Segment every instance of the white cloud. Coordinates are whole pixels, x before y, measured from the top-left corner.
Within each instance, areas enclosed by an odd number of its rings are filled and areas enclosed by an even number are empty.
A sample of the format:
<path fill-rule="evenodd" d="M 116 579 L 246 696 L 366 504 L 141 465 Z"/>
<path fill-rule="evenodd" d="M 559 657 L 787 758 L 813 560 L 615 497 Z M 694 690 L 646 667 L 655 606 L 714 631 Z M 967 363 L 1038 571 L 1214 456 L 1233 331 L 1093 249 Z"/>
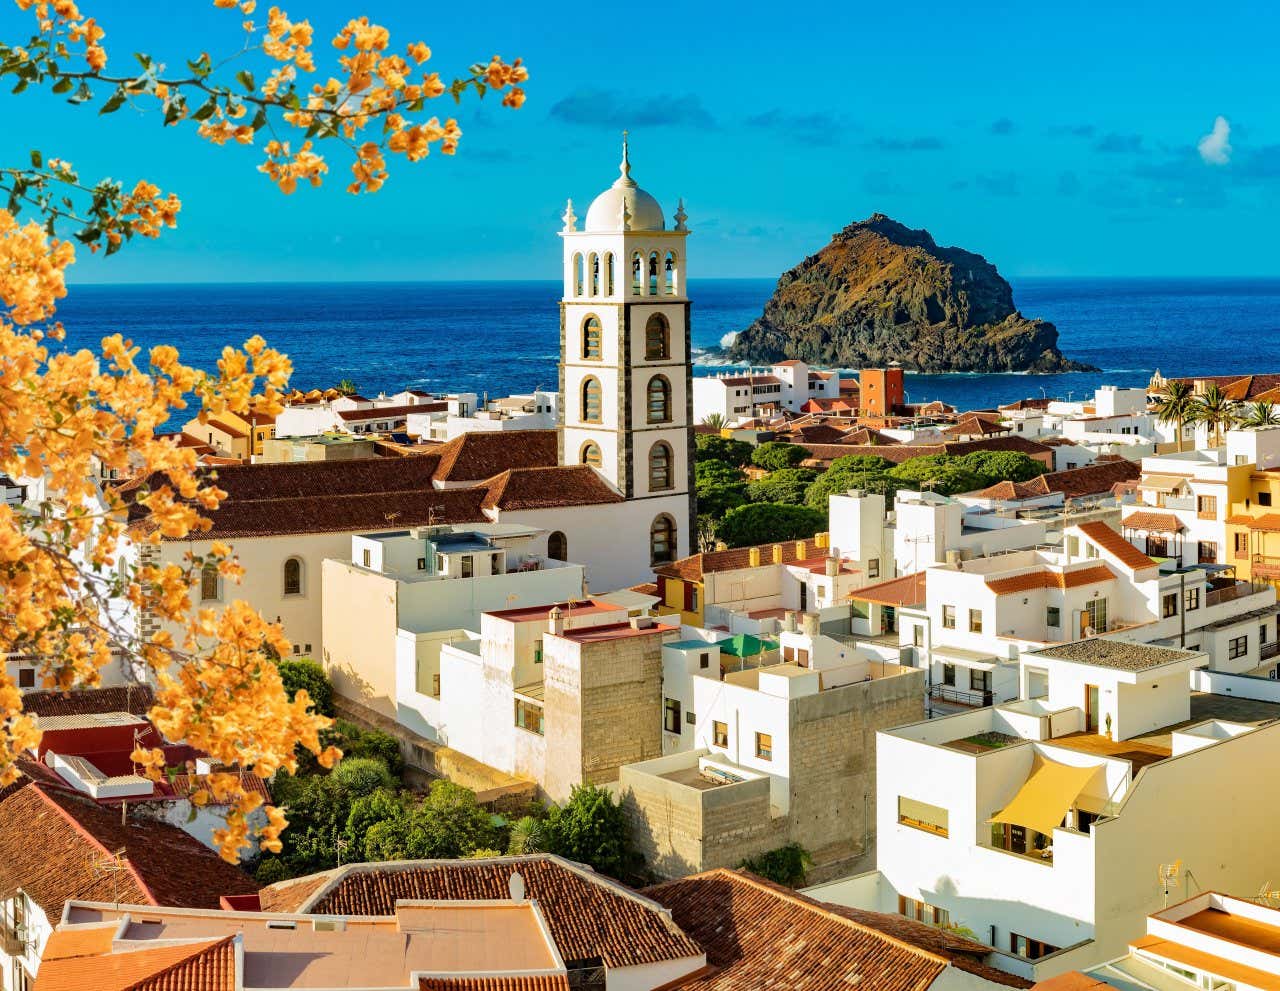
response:
<path fill-rule="evenodd" d="M 1211 132 L 1200 139 L 1197 146 L 1200 155 L 1205 164 L 1216 165 L 1224 165 L 1229 163 L 1233 148 L 1229 142 L 1231 127 L 1229 122 L 1225 117 L 1218 115 L 1215 120 Z"/>

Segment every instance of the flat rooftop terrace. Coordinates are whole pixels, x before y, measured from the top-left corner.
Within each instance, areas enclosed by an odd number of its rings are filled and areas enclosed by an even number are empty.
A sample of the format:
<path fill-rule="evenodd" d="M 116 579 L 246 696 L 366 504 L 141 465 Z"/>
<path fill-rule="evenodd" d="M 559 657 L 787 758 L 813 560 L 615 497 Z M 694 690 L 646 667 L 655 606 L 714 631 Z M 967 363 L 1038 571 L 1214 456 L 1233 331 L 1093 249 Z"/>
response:
<path fill-rule="evenodd" d="M 1280 954 L 1280 926 L 1254 920 L 1220 909 L 1211 907 L 1177 921 L 1178 925 L 1273 954 Z"/>

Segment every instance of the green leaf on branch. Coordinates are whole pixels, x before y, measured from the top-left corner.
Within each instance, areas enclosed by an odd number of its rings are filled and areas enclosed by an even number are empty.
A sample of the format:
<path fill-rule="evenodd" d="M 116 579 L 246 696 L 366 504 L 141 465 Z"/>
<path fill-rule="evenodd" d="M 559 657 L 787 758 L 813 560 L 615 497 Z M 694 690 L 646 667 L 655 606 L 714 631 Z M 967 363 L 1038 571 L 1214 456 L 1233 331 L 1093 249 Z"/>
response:
<path fill-rule="evenodd" d="M 236 74 L 236 78 L 247 91 L 252 92 L 256 89 L 254 75 L 247 70 L 241 70 Z"/>
<path fill-rule="evenodd" d="M 119 109 L 125 101 L 126 97 L 125 89 L 119 88 L 115 92 L 99 110 L 99 114 L 103 115 L 112 113 Z"/>
<path fill-rule="evenodd" d="M 38 169 L 43 166 L 43 157 L 40 151 L 33 149 L 30 154 L 31 163 L 33 167 Z"/>
<path fill-rule="evenodd" d="M 217 109 L 217 96 L 210 96 L 192 115 L 193 121 L 204 121 L 213 116 Z"/>

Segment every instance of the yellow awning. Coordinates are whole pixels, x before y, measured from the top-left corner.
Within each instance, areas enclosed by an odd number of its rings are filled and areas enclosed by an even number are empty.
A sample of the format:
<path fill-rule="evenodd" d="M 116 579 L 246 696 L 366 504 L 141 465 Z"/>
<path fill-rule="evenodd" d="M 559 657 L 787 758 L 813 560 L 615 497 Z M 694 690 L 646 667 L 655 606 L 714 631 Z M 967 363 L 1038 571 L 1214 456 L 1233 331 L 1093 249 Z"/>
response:
<path fill-rule="evenodd" d="M 1037 756 L 1032 774 L 1007 806 L 992 817 L 988 822 L 1020 825 L 1047 835 L 1062 824 L 1064 818 L 1094 777 L 1103 771 L 1101 765 L 1079 767 L 1063 764 Z"/>
<path fill-rule="evenodd" d="M 1185 483 L 1186 479 L 1182 476 L 1155 474 L 1145 474 L 1139 482 L 1136 488 L 1154 491 L 1167 492 L 1172 492 Z"/>

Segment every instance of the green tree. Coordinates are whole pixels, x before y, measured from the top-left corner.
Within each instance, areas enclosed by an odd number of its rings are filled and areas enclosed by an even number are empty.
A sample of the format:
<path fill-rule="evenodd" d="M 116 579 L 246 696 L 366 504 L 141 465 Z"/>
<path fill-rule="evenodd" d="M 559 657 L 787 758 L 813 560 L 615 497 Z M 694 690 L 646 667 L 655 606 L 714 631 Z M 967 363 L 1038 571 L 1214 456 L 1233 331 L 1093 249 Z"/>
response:
<path fill-rule="evenodd" d="M 353 801 L 350 806 L 344 832 L 348 845 L 345 858 L 351 860 L 365 860 L 388 859 L 373 856 L 368 849 L 367 839 L 369 831 L 378 823 L 393 822 L 403 825 L 410 816 L 403 798 L 385 790 L 376 790 Z"/>
<path fill-rule="evenodd" d="M 289 826 L 281 835 L 283 845 L 281 856 L 291 875 L 315 872 L 337 866 L 338 842 L 342 839 L 350 809 L 351 798 L 342 784 L 331 775 L 314 774 L 296 778 L 280 774 L 273 785 L 277 804 L 286 808 Z"/>
<path fill-rule="evenodd" d="M 770 472 L 796 467 L 803 461 L 811 457 L 811 452 L 806 448 L 798 445 L 775 441 L 771 441 L 757 446 L 751 455 L 751 463 Z"/>
<path fill-rule="evenodd" d="M 807 538 L 823 530 L 827 522 L 826 514 L 809 506 L 787 505 L 768 503 L 754 503 L 738 507 L 728 512 L 717 527 L 717 535 L 729 548 L 749 546 L 780 541 Z"/>
<path fill-rule="evenodd" d="M 335 726 L 335 745 L 339 747 L 347 758 L 374 758 L 383 762 L 394 777 L 399 778 L 403 771 L 403 759 L 399 743 L 396 738 L 381 730 L 366 730 L 349 721 L 338 720 Z"/>
<path fill-rule="evenodd" d="M 806 849 L 798 843 L 793 842 L 781 847 L 761 854 L 753 858 L 744 859 L 738 866 L 768 880 L 791 887 L 798 887 L 805 883 L 808 870 L 812 868 L 812 860 Z"/>
<path fill-rule="evenodd" d="M 1202 424 L 1211 430 L 1212 441 L 1215 446 L 1222 444 L 1222 431 L 1230 428 L 1237 420 L 1240 406 L 1233 400 L 1229 399 L 1215 382 L 1200 395 L 1193 399 L 1190 411 L 1190 422 Z"/>
<path fill-rule="evenodd" d="M 1045 473 L 1049 470 L 1047 466 L 1023 453 L 1012 451 L 997 451 L 987 450 L 971 452 L 954 460 L 955 466 L 971 472 L 980 477 L 984 483 L 983 487 L 1002 481 L 1025 482 Z"/>
<path fill-rule="evenodd" d="M 519 855 L 546 851 L 549 839 L 545 818 L 526 815 L 517 820 L 511 828 L 507 852 L 511 855 Z"/>
<path fill-rule="evenodd" d="M 700 513 L 718 519 L 730 510 L 745 503 L 747 499 L 747 486 L 746 477 L 741 468 L 726 462 L 712 459 L 695 463 L 695 485 Z"/>
<path fill-rule="evenodd" d="M 733 440 L 716 435 L 698 434 L 695 439 L 696 453 L 695 457 L 697 461 L 714 460 L 741 467 L 750 462 L 753 451 L 752 445 L 743 441 Z"/>
<path fill-rule="evenodd" d="M 885 497 L 887 504 L 891 505 L 894 495 L 899 488 L 906 487 L 902 482 L 883 469 L 837 468 L 833 467 L 819 476 L 806 490 L 805 501 L 808 506 L 826 515 L 830 496 L 854 490 L 879 493 Z M 891 466 L 893 462 L 885 462 Z"/>
<path fill-rule="evenodd" d="M 312 703 L 312 709 L 321 715 L 333 717 L 332 687 L 321 666 L 311 659 L 286 659 L 277 662 L 285 692 L 290 701 L 294 699 L 298 690 L 305 689 Z"/>
<path fill-rule="evenodd" d="M 359 390 L 357 384 L 351 378 L 343 378 L 337 382 L 334 388 L 345 396 L 352 396 L 357 394 Z"/>
<path fill-rule="evenodd" d="M 723 414 L 718 412 L 712 412 L 702 419 L 702 423 L 718 431 L 724 427 L 725 423 L 725 418 Z"/>
<path fill-rule="evenodd" d="M 569 800 L 564 805 L 550 809 L 545 825 L 545 840 L 548 851 L 578 862 L 588 864 L 598 871 L 615 878 L 621 878 L 629 872 L 637 857 L 630 846 L 629 831 L 624 812 L 608 790 L 594 785 L 574 786 Z"/>
<path fill-rule="evenodd" d="M 1185 425 L 1192 422 L 1192 414 L 1194 399 L 1193 386 L 1187 382 L 1174 380 L 1165 384 L 1157 401 L 1155 415 L 1160 422 L 1167 424 L 1172 423 L 1176 425 L 1177 436 L 1176 441 L 1179 453 L 1183 450 Z"/>
<path fill-rule="evenodd" d="M 852 470 L 885 472 L 895 467 L 896 463 L 886 458 L 874 455 L 848 455 L 835 459 L 831 464 L 829 470 Z"/>
<path fill-rule="evenodd" d="M 804 468 L 784 468 L 774 471 L 763 478 L 752 481 L 747 486 L 747 498 L 752 502 L 764 502 L 795 505 L 803 504 L 809 487 L 819 474 L 816 470 Z"/>
<path fill-rule="evenodd" d="M 957 459 L 944 455 L 928 455 L 911 459 L 895 467 L 888 474 L 897 479 L 907 488 L 932 491 L 942 495 L 953 495 L 987 487 L 983 477 L 957 463 Z"/>
<path fill-rule="evenodd" d="M 495 848 L 499 846 L 499 832 L 490 813 L 477 804 L 475 792 L 447 780 L 433 781 L 427 796 L 412 816 L 414 857 L 427 858 L 457 858 L 468 854 L 478 848 Z"/>

